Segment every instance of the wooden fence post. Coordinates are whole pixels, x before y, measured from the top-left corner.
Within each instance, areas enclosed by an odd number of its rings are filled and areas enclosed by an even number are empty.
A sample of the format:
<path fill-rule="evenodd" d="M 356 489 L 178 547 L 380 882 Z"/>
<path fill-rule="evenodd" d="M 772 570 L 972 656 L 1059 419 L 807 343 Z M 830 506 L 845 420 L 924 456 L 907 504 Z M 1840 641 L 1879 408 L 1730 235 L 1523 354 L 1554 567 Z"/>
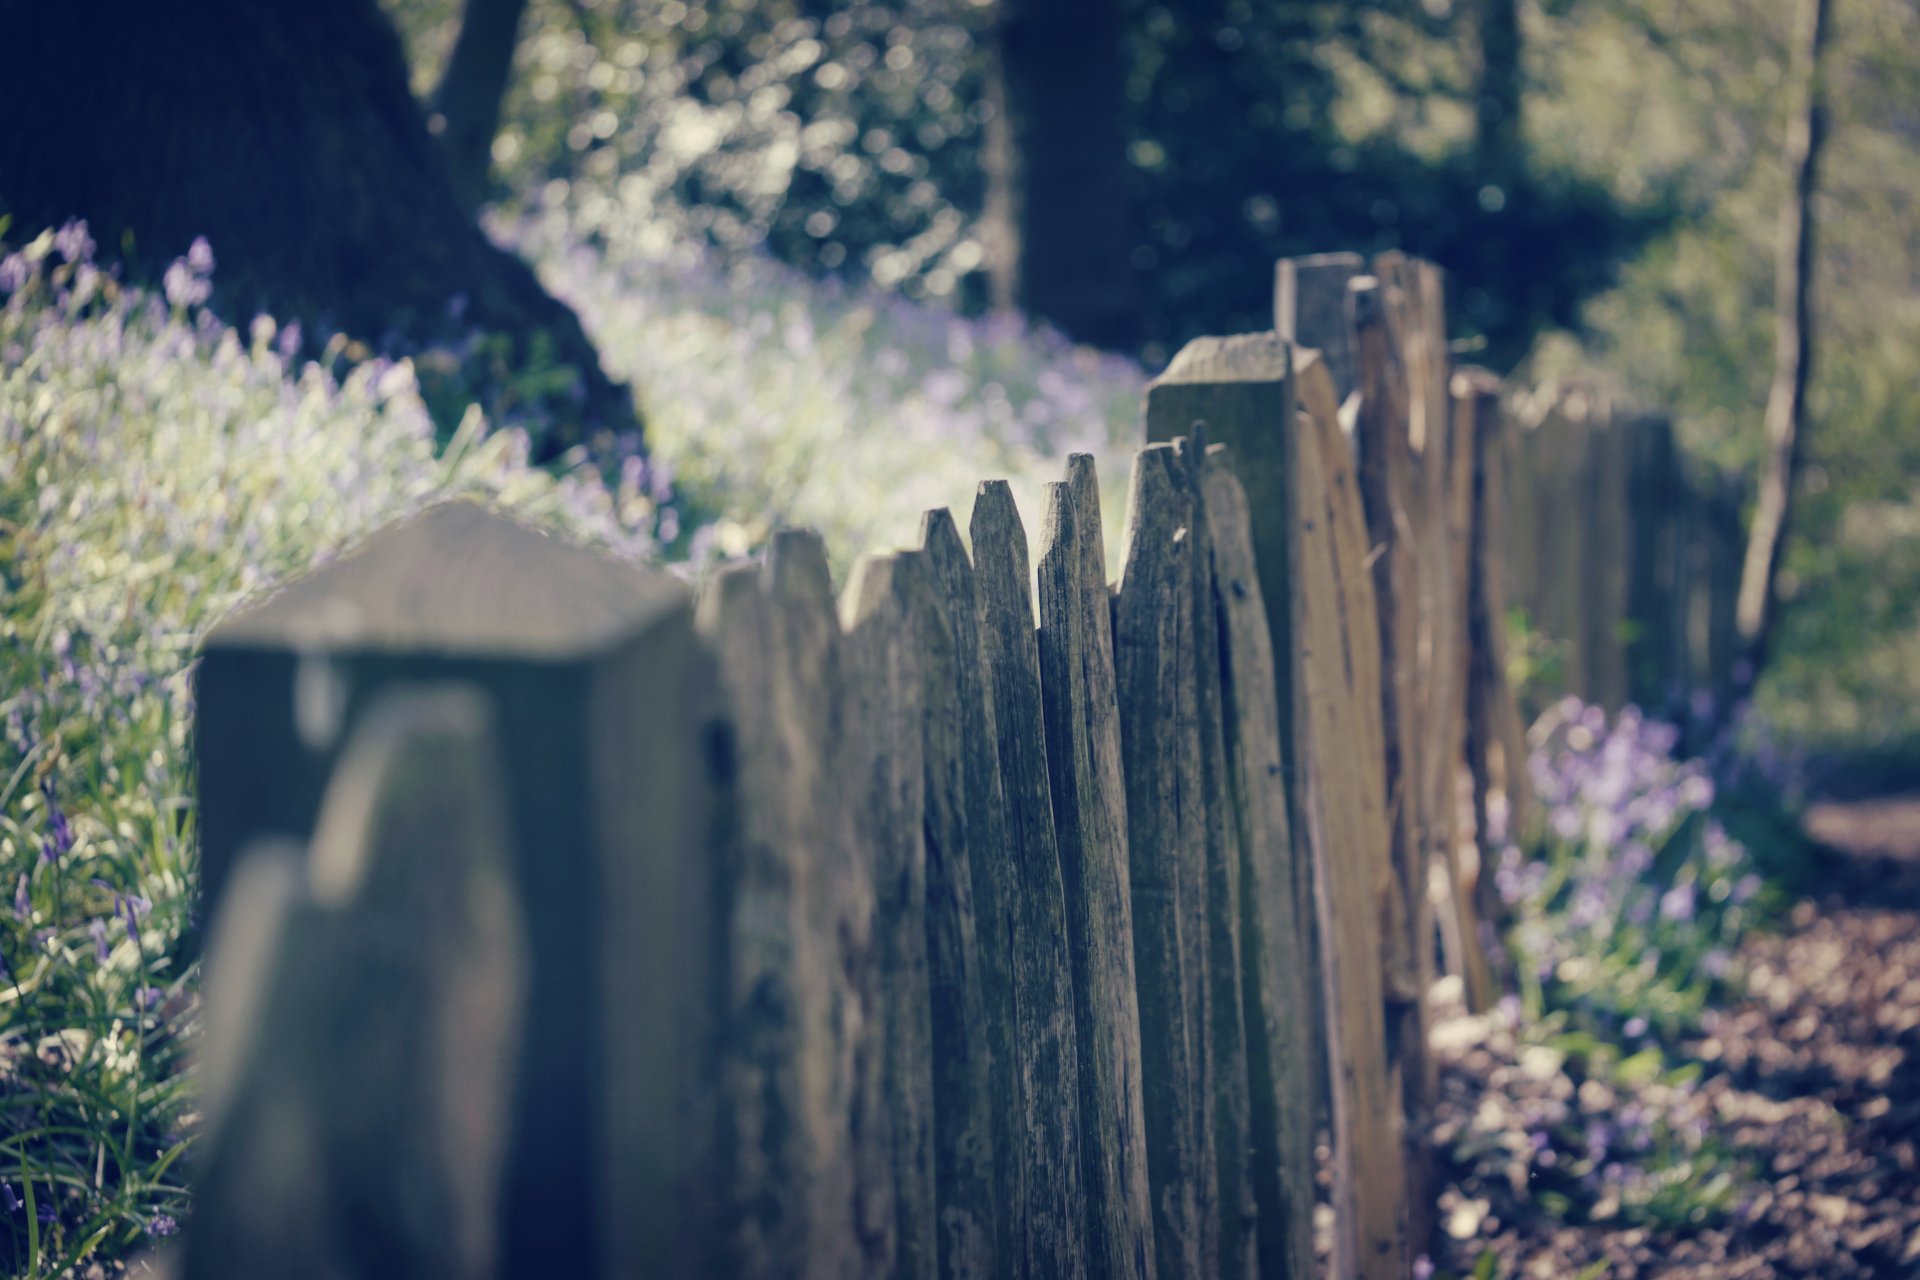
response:
<path fill-rule="evenodd" d="M 199 1151 L 195 1220 L 185 1244 L 182 1274 L 194 1280 L 280 1275 L 305 1280 L 340 1274 L 399 1274 L 460 1280 L 510 1274 L 502 1264 L 500 1205 L 510 1097 L 523 1013 L 524 938 L 513 890 L 495 728 L 483 695 L 469 685 L 442 685 L 382 695 L 362 718 L 326 793 L 309 859 L 297 843 L 255 844 L 235 870 L 209 955 L 209 1021 L 204 1053 L 209 1123 Z"/>
<path fill-rule="evenodd" d="M 987 481 L 978 490 L 971 523 L 986 688 L 991 699 L 1007 807 L 1009 847 L 1017 882 L 1013 911 L 1016 1006 L 1019 1014 L 1019 1105 L 1023 1135 L 1019 1181 L 1027 1274 L 1035 1280 L 1087 1275 L 1086 1200 L 1081 1174 L 1078 1055 L 1065 897 L 1050 797 L 1048 760 L 1026 536 L 1006 482 Z"/>
<path fill-rule="evenodd" d="M 1292 744 L 1294 836 L 1311 861 L 1322 954 L 1336 1150 L 1336 1267 L 1339 1273 L 1383 1277 L 1405 1274 L 1404 1193 L 1398 1090 L 1390 1085 L 1385 1047 L 1380 931 L 1389 896 L 1388 827 L 1381 771 L 1380 664 L 1363 517 L 1330 379 L 1316 353 L 1304 353 L 1290 380 L 1287 344 L 1271 333 L 1191 342 L 1149 390 L 1149 435 L 1189 434 L 1196 419 L 1229 442 L 1248 494 L 1266 609 L 1279 615 L 1275 651 L 1284 653 L 1290 695 L 1283 723 Z M 1297 379 L 1312 411 L 1294 420 L 1292 388 Z"/>
<path fill-rule="evenodd" d="M 714 1063 L 714 884 L 709 848 L 715 791 L 731 768 L 713 717 L 711 676 L 684 589 L 666 575 L 644 571 L 540 534 L 467 501 L 435 506 L 220 623 L 207 639 L 197 678 L 196 721 L 205 911 L 216 915 L 242 849 L 263 835 L 308 839 L 343 744 L 377 693 L 404 685 L 459 680 L 480 688 L 499 726 L 515 890 L 526 920 L 528 1014 L 518 1050 L 501 1219 L 503 1272 L 706 1274 L 712 1231 L 708 1084 Z"/>
<path fill-rule="evenodd" d="M 1099 495 L 1091 455 L 1070 458 L 1066 483 L 1049 484 L 1038 571 L 1040 657 L 1052 801 L 1063 875 L 1074 983 L 1090 1274 L 1117 1277 L 1155 1274 L 1130 887 L 1127 817 L 1109 590 L 1104 566 Z"/>

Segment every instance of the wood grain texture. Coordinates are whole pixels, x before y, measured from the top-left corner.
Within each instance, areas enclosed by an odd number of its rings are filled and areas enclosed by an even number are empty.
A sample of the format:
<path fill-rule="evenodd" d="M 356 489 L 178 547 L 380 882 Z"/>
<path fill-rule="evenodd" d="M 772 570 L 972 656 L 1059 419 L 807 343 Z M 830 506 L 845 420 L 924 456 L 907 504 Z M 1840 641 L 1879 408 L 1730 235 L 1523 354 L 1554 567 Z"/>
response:
<path fill-rule="evenodd" d="M 1296 755 L 1309 770 L 1305 816 L 1323 875 L 1319 885 L 1333 1060 L 1336 1272 L 1384 1280 L 1407 1273 L 1406 1200 L 1400 1090 L 1388 1059 L 1381 952 L 1382 929 L 1391 918 L 1390 824 L 1380 763 L 1384 756 L 1378 639 L 1364 517 L 1347 449 L 1329 409 L 1332 389 L 1316 359 L 1303 359 L 1295 369 L 1301 385 L 1296 481 L 1300 570 L 1295 598 L 1304 712 Z"/>
<path fill-rule="evenodd" d="M 776 689 L 787 658 L 776 635 L 775 608 L 757 563 L 739 563 L 720 570 L 704 595 L 696 617 L 712 650 L 730 721 L 737 797 L 727 838 L 719 846 L 724 956 L 719 1070 L 714 1084 L 718 1114 L 722 1270 L 741 1277 L 803 1276 L 809 1252 L 830 1247 L 811 1219 L 813 1184 L 828 1118 L 807 1115 L 809 1106 L 824 1098 L 824 1089 L 804 1076 L 831 1060 L 826 1034 L 825 941 L 810 935 L 811 859 L 800 834 L 812 796 L 804 754 L 824 751 L 825 743 L 805 743 L 797 761 L 783 749 L 795 737 Z"/>
<path fill-rule="evenodd" d="M 926 856 L 926 941 L 930 1007 L 936 1243 L 940 1280 L 988 1280 L 998 1274 L 999 1232 L 992 1125 L 991 1062 L 973 897 L 971 831 L 965 772 L 967 749 L 957 614 L 974 610 L 973 594 L 950 599 L 931 553 L 922 548 L 907 560 L 906 599 L 920 647 L 925 807 L 923 825 Z M 977 668 L 977 628 L 967 630 L 973 648 L 963 657 Z"/>
<path fill-rule="evenodd" d="M 1314 1204 L 1313 1097 L 1310 973 L 1304 952 L 1308 931 L 1295 890 L 1295 850 L 1287 818 L 1281 725 L 1278 717 L 1277 670 L 1255 561 L 1247 499 L 1225 445 L 1214 445 L 1203 475 L 1212 552 L 1212 596 L 1220 630 L 1223 720 L 1235 837 L 1241 865 L 1243 974 L 1248 1067 L 1251 1183 L 1259 1225 L 1257 1241 L 1259 1274 L 1264 1277 L 1310 1277 L 1314 1272 L 1312 1217 Z"/>
<path fill-rule="evenodd" d="M 1256 1269 L 1257 1220 L 1249 1164 L 1251 1150 L 1241 928 L 1242 902 L 1241 869 L 1232 819 L 1223 720 L 1219 624 L 1212 591 L 1212 530 L 1206 503 L 1204 432 L 1197 430 L 1194 436 L 1176 441 L 1180 475 L 1187 488 L 1190 519 L 1188 543 L 1196 724 L 1207 878 L 1207 931 L 1216 1171 L 1220 1220 L 1216 1275 L 1223 1277 L 1251 1277 Z"/>
<path fill-rule="evenodd" d="M 1295 400 L 1288 343 L 1272 332 L 1202 339 L 1188 343 L 1148 389 L 1147 426 L 1150 441 L 1168 441 L 1191 434 L 1196 423 L 1205 424 L 1210 439 L 1232 448 L 1236 471 L 1247 492 L 1252 539 L 1259 551 L 1256 566 L 1279 676 L 1276 686 L 1278 720 L 1289 735 L 1300 711 L 1293 696 L 1298 686 L 1291 600 L 1297 552 L 1293 535 L 1294 433 L 1286 427 L 1293 421 Z M 1322 1037 L 1327 1022 L 1320 1000 L 1318 923 L 1313 911 L 1313 863 L 1304 853 L 1293 860 L 1297 909 L 1310 928 L 1302 943 L 1310 973 L 1311 1032 Z M 1291 829 L 1297 843 L 1305 837 L 1305 826 L 1297 821 L 1298 789 L 1305 781 L 1300 762 L 1289 756 L 1282 763 Z M 1315 1074 L 1314 1103 L 1323 1117 L 1327 1111 L 1326 1044 L 1317 1038 L 1310 1059 Z"/>
<path fill-rule="evenodd" d="M 932 1035 L 928 965 L 924 734 L 924 640 L 911 602 L 917 552 L 864 557 L 856 564 L 842 599 L 847 692 L 861 743 L 861 766 L 845 779 L 860 798 L 869 832 L 875 900 L 874 922 L 875 1012 L 880 1090 L 889 1125 L 889 1160 L 894 1212 L 894 1276 L 932 1280 L 938 1272 L 934 1173 Z"/>
<path fill-rule="evenodd" d="M 1212 1083 L 1205 815 L 1200 776 L 1192 606 L 1191 509 L 1176 450 L 1171 444 L 1150 446 L 1137 455 L 1128 508 L 1125 564 L 1114 614 L 1114 637 L 1127 799 L 1136 967 L 1143 1053 L 1143 1086 L 1158 1272 L 1164 1278 L 1210 1275 L 1218 1263 L 1219 1225 Z"/>
<path fill-rule="evenodd" d="M 954 683 L 958 698 L 960 770 L 978 960 L 982 1034 L 987 1060 L 994 1216 L 997 1228 L 992 1275 L 1017 1278 L 1025 1274 L 1021 1171 L 1024 1140 L 1018 1105 L 1020 1047 L 1013 948 L 1019 887 L 1000 772 L 994 711 L 985 676 L 979 599 L 973 567 L 950 513 L 944 508 L 926 513 L 921 539 L 938 592 L 944 597 L 954 642 Z"/>
<path fill-rule="evenodd" d="M 1427 1051 L 1426 995 L 1432 984 L 1433 925 L 1429 875 L 1437 847 L 1449 844 L 1451 793 L 1441 794 L 1437 754 L 1449 699 L 1446 680 L 1453 623 L 1446 518 L 1451 506 L 1445 487 L 1414 500 L 1430 476 L 1411 448 L 1408 395 L 1413 387 L 1379 282 L 1362 278 L 1351 285 L 1362 391 L 1358 417 L 1358 479 L 1370 546 L 1380 656 L 1384 775 L 1390 824 L 1390 882 L 1383 963 L 1389 1069 L 1401 1088 L 1410 1233 L 1423 1240 L 1430 1226 L 1427 1138 L 1432 1104 L 1432 1080 Z M 1451 439 L 1443 423 L 1430 423 L 1426 454 L 1439 458 Z M 1401 332 L 1425 351 L 1431 335 Z"/>
<path fill-rule="evenodd" d="M 1088 1208 L 1089 1272 L 1096 1275 L 1141 1277 L 1155 1274 L 1130 890 L 1126 802 L 1109 599 L 1102 546 L 1099 495 L 1091 456 L 1080 454 L 1069 460 L 1068 481 L 1049 485 L 1038 570 L 1039 647 L 1052 801 L 1064 882 L 1075 997 L 1083 1160 Z"/>
<path fill-rule="evenodd" d="M 774 678 L 771 705 L 763 710 L 778 728 L 783 787 L 791 788 L 796 837 L 809 855 L 807 933 L 822 955 L 820 982 L 825 993 L 824 1064 L 809 1068 L 807 1117 L 820 1125 L 813 1152 L 811 1276 L 884 1276 L 892 1264 L 894 1238 L 888 1114 L 879 1088 L 874 939 L 875 889 L 857 790 L 845 785 L 861 753 L 846 689 L 844 645 L 823 542 L 813 531 L 779 530 L 771 539 L 762 584 L 774 608 L 768 657 Z"/>
<path fill-rule="evenodd" d="M 1036 1279 L 1087 1276 L 1086 1200 L 1081 1169 L 1077 1038 L 1065 896 L 1050 795 L 1048 760 L 1026 536 L 1010 491 L 1003 480 L 980 485 L 971 521 L 986 686 L 992 703 L 1008 822 L 1008 842 L 1015 870 L 1013 963 L 1019 1049 L 1017 1102 L 1024 1136 L 1020 1164 L 1021 1224 L 1027 1274 Z"/>

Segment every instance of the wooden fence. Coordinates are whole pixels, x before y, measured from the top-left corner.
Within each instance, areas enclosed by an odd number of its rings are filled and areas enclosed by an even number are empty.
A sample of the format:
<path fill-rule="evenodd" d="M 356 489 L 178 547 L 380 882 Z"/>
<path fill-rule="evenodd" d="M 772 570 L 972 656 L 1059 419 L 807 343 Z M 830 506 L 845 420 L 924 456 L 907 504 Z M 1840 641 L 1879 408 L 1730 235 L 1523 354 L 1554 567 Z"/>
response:
<path fill-rule="evenodd" d="M 1729 695 L 1738 654 L 1735 608 L 1744 549 L 1740 486 L 1683 458 L 1666 417 L 1617 412 L 1607 399 L 1578 386 L 1555 386 L 1515 398 L 1516 419 L 1506 464 L 1512 498 L 1509 547 L 1513 599 L 1552 644 L 1553 684 L 1614 710 L 1630 703 L 1679 723 L 1702 718 Z"/>
<path fill-rule="evenodd" d="M 1495 911 L 1476 848 L 1500 803 L 1526 805 L 1519 719 L 1503 673 L 1509 444 L 1493 379 L 1451 367 L 1436 269 L 1393 255 L 1282 263 L 1275 332 L 1195 341 L 1149 389 L 1117 574 L 1105 565 L 1092 459 L 1070 458 L 1030 541 L 1005 483 L 981 484 L 965 539 L 948 511 L 928 512 L 918 548 L 862 559 L 837 600 L 815 535 L 780 532 L 761 561 L 722 570 L 697 601 L 669 576 L 608 561 L 463 502 L 436 506 L 228 620 L 208 638 L 198 674 L 197 740 L 208 952 L 208 1118 L 183 1274 L 852 1277 L 1303 1277 L 1315 1274 L 1316 1133 L 1329 1135 L 1334 1274 L 1403 1278 L 1433 1228 L 1426 992 L 1444 967 L 1482 1008 L 1497 990 L 1481 944 Z"/>

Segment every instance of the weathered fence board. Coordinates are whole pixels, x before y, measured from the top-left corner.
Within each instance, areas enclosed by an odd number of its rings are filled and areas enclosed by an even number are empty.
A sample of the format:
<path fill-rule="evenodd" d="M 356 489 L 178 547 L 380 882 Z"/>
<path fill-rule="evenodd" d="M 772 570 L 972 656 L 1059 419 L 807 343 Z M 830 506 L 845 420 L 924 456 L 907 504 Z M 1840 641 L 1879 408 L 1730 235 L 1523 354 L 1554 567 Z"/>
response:
<path fill-rule="evenodd" d="M 1404 1173 L 1399 1094 L 1387 1055 L 1380 930 L 1391 921 L 1390 832 L 1381 767 L 1385 747 L 1380 721 L 1379 653 L 1363 513 L 1346 445 L 1331 413 L 1332 388 L 1317 358 L 1305 352 L 1295 371 L 1301 386 L 1296 473 L 1300 568 L 1295 604 L 1300 632 L 1302 693 L 1307 708 L 1297 753 L 1309 770 L 1306 816 L 1323 878 L 1330 1037 L 1337 1048 L 1333 1090 L 1336 1149 L 1344 1153 L 1336 1166 L 1336 1268 L 1371 1279 L 1406 1274 Z"/>
<path fill-rule="evenodd" d="M 1240 859 L 1234 848 L 1224 740 L 1219 625 L 1212 592 L 1212 538 L 1203 477 L 1207 463 L 1203 434 L 1176 441 L 1180 477 L 1188 489 L 1190 582 L 1195 713 L 1207 873 L 1207 934 L 1209 977 L 1209 1012 L 1214 1090 L 1214 1138 L 1220 1223 L 1216 1275 L 1224 1278 L 1252 1276 L 1256 1263 L 1257 1224 L 1248 1163 L 1251 1148 L 1242 975 Z"/>
<path fill-rule="evenodd" d="M 1259 1274 L 1265 1277 L 1306 1277 L 1313 1274 L 1313 1121 L 1310 969 L 1305 952 L 1312 903 L 1296 879 L 1298 863 L 1287 816 L 1276 663 L 1253 548 L 1247 497 L 1221 444 L 1202 473 L 1212 548 L 1212 593 L 1221 631 L 1224 731 L 1241 878 L 1252 1191 L 1258 1220 Z"/>
<path fill-rule="evenodd" d="M 1124 569 L 1114 615 L 1114 638 L 1125 767 L 1136 963 L 1143 1058 L 1143 1087 L 1158 1267 L 1162 1279 L 1208 1275 L 1217 1262 L 1219 1232 L 1208 1007 L 1207 876 L 1194 699 L 1189 508 L 1173 445 L 1156 445 L 1138 454 L 1129 499 Z"/>
<path fill-rule="evenodd" d="M 1065 888 L 1075 996 L 1083 1160 L 1088 1207 L 1089 1272 L 1101 1276 L 1155 1275 L 1129 873 L 1127 819 L 1109 593 L 1104 566 L 1098 486 L 1090 455 L 1070 458 L 1067 482 L 1049 485 L 1038 572 L 1040 654 L 1052 801 Z"/>
<path fill-rule="evenodd" d="M 882 1097 L 889 1128 L 889 1173 L 895 1213 L 894 1276 L 931 1280 L 938 1272 L 933 1145 L 932 1031 L 928 972 L 927 879 L 924 819 L 924 644 L 911 598 L 916 552 L 864 557 L 856 565 L 842 599 L 848 708 L 865 749 L 849 779 L 867 820 L 875 899 L 873 951 L 877 976 L 875 1018 Z"/>
<path fill-rule="evenodd" d="M 1019 1124 L 1019 1038 L 1014 963 L 1016 897 L 1019 891 L 1008 835 L 993 708 L 985 683 L 978 596 L 973 568 L 950 513 L 944 508 L 925 514 L 921 544 L 944 602 L 953 640 L 953 681 L 957 698 L 959 781 L 971 884 L 981 1009 L 979 1038 L 986 1055 L 995 1233 L 992 1276 L 1017 1277 L 1025 1275 L 1019 1171 L 1024 1136 Z M 944 1052 L 936 1034 L 935 1054 Z"/>
<path fill-rule="evenodd" d="M 1294 346 L 1320 350 L 1341 405 L 1358 389 L 1359 377 L 1348 313 L 1348 291 L 1351 280 L 1366 273 L 1365 260 L 1355 253 L 1332 253 L 1279 260 L 1276 270 L 1275 305 L 1275 332 Z"/>
<path fill-rule="evenodd" d="M 1005 481 L 987 481 L 979 487 L 971 522 L 986 684 L 992 704 L 1007 811 L 1010 854 L 1018 877 L 1013 912 L 1015 1002 L 1019 1018 L 1019 1106 L 1023 1137 L 1020 1182 L 1026 1266 L 1034 1279 L 1086 1276 L 1086 1203 L 1079 1150 L 1078 1057 L 1065 898 L 1050 797 L 1046 740 L 1025 531 Z"/>
<path fill-rule="evenodd" d="M 1429 870 L 1433 846 L 1446 829 L 1442 813 L 1453 797 L 1436 795 L 1436 720 L 1445 713 L 1438 676 L 1446 654 L 1446 561 L 1429 545 L 1448 507 L 1444 491 L 1416 504 L 1414 494 L 1427 480 L 1410 445 L 1404 371 L 1378 281 L 1362 277 L 1350 285 L 1361 388 L 1357 419 L 1357 476 L 1368 533 L 1380 651 L 1384 779 L 1390 828 L 1390 887 L 1383 958 L 1387 1053 L 1403 1099 L 1410 1234 L 1423 1239 L 1426 1216 L 1419 1207 L 1428 1180 L 1425 1135 L 1431 1107 L 1427 1068 L 1425 999 L 1433 977 Z M 1426 449 L 1433 455 L 1446 443 L 1430 426 Z"/>

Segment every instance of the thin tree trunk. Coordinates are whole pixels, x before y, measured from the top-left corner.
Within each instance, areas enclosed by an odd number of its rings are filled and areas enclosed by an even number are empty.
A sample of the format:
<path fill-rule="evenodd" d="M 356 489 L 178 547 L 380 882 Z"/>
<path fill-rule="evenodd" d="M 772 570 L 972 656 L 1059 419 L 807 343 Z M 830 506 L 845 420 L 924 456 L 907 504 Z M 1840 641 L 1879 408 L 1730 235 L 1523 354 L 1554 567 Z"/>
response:
<path fill-rule="evenodd" d="M 1768 451 L 1747 544 L 1736 608 L 1740 650 L 1729 705 L 1739 705 L 1752 690 L 1766 658 L 1779 605 L 1777 577 L 1791 512 L 1793 491 L 1802 453 L 1804 402 L 1814 352 L 1810 289 L 1815 247 L 1814 197 L 1817 189 L 1817 164 L 1825 130 L 1825 107 L 1820 61 L 1828 25 L 1829 0 L 1801 0 L 1795 25 L 1792 68 L 1798 99 L 1788 132 L 1785 155 L 1792 186 L 1782 207 L 1777 261 L 1775 370 L 1765 415 Z"/>
<path fill-rule="evenodd" d="M 994 304 L 1053 322 L 1077 340 L 1110 347 L 1127 347 L 1139 334 L 1139 311 L 1132 268 L 1125 185 L 1126 167 L 1118 0 L 1000 0 L 989 59 L 986 226 Z"/>
<path fill-rule="evenodd" d="M 489 195 L 492 146 L 499 122 L 526 0 L 467 0 L 457 41 L 433 97 L 433 118 L 456 197 L 467 210 L 475 210 Z"/>

